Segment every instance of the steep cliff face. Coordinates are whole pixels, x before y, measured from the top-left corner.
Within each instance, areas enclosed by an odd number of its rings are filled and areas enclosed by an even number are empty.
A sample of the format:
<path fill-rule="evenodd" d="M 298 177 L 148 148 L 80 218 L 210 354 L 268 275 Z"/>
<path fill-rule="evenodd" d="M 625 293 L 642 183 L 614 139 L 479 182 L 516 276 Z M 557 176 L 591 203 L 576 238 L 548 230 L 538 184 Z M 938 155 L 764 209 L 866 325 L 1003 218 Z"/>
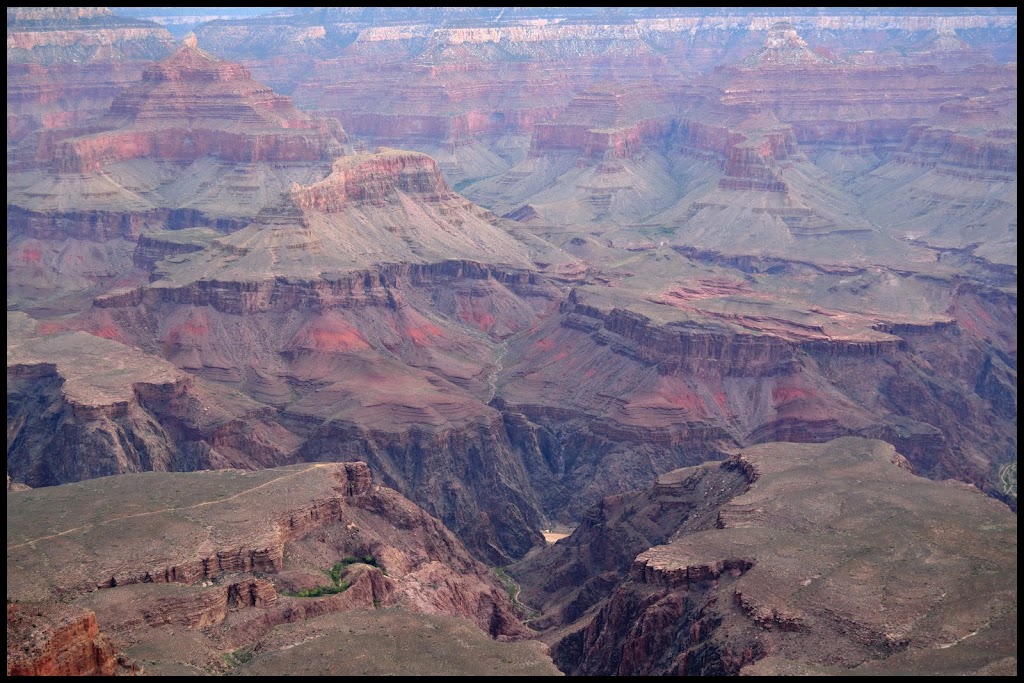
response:
<path fill-rule="evenodd" d="M 94 612 L 78 607 L 45 603 L 7 603 L 7 676 L 99 676 L 130 675 L 142 672 L 142 668 L 116 650 L 106 634 L 101 633 Z"/>
<path fill-rule="evenodd" d="M 250 647 L 277 625 L 302 621 L 345 610 L 370 610 L 392 606 L 469 620 L 495 639 L 514 640 L 527 636 L 505 591 L 444 525 L 392 490 L 374 484 L 367 465 L 354 463 L 308 465 L 249 473 L 239 471 L 148 475 L 98 480 L 94 482 L 8 494 L 8 513 L 19 539 L 8 546 L 9 594 L 21 609 L 20 600 L 59 600 L 77 605 L 61 642 L 73 642 L 63 657 L 12 630 L 9 647 L 41 650 L 17 666 L 43 673 L 84 673 L 87 658 L 97 666 L 97 673 L 110 673 L 118 662 L 110 642 L 122 648 L 142 642 L 168 644 L 182 628 L 195 635 L 177 651 L 178 662 L 212 670 L 223 669 L 223 653 Z M 50 560 L 69 557 L 83 548 L 91 549 L 75 576 L 60 571 Z M 75 526 L 53 533 L 61 525 L 52 512 L 70 504 L 81 512 Z M 98 635 L 95 611 L 111 641 Z M 166 532 L 158 539 L 149 532 L 154 523 Z M 44 649 L 57 663 L 47 664 Z"/>
<path fill-rule="evenodd" d="M 670 94 L 649 81 L 642 84 L 608 86 L 586 90 L 575 96 L 553 122 L 534 126 L 529 157 L 575 152 L 583 163 L 594 160 L 627 158 L 640 155 L 646 145 L 656 144 L 671 132 L 675 110 Z"/>
<path fill-rule="evenodd" d="M 698 86 L 676 74 L 657 78 L 657 85 L 631 82 L 630 73 L 616 73 L 616 87 L 587 85 L 549 120 L 534 123 L 526 158 L 516 158 L 501 149 L 513 162 L 506 172 L 487 172 L 463 189 L 468 196 L 504 215 L 530 204 L 540 221 L 557 226 L 559 235 L 578 230 L 625 248 L 653 247 L 661 243 L 746 255 L 762 254 L 815 261 L 887 260 L 901 241 L 944 248 L 972 249 L 966 232 L 981 240 L 980 257 L 1001 263 L 1012 258 L 1012 201 L 1005 181 L 1015 168 L 1013 106 L 1003 102 L 1003 93 L 1014 90 L 1012 68 L 964 62 L 955 70 L 886 52 L 884 58 L 867 59 L 878 51 L 874 39 L 854 50 L 867 31 L 840 37 L 841 31 L 813 29 L 813 44 L 800 36 L 810 22 L 758 27 L 763 47 L 748 58 L 720 60 L 713 76 Z M 972 100 L 972 114 L 953 114 L 960 100 Z M 983 186 L 996 201 L 987 204 L 973 199 Z M 963 187 L 951 178 L 972 179 L 966 205 Z M 923 251 L 908 259 L 925 262 L 930 254 Z M 499 152 L 498 139 L 480 138 Z M 959 215 L 952 223 L 939 216 Z"/>
<path fill-rule="evenodd" d="M 532 477 L 523 460 L 523 456 L 509 439 L 501 416 L 492 412 L 474 425 L 452 425 L 438 429 L 412 427 L 402 431 L 386 431 L 367 425 L 327 424 L 316 429 L 296 455 L 303 460 L 358 458 L 366 461 L 390 487 L 409 492 L 409 496 L 431 514 L 438 517 L 481 557 L 494 564 L 505 564 L 511 558 L 520 557 L 540 541 L 537 531 L 541 526 L 540 504 L 534 491 Z"/>
<path fill-rule="evenodd" d="M 915 10 L 886 13 L 768 13 L 757 16 L 678 9 L 621 10 L 615 18 L 562 9 L 540 11 L 540 20 L 516 15 L 485 16 L 467 9 L 456 27 L 434 23 L 447 20 L 428 13 L 410 25 L 394 17 L 383 26 L 376 15 L 344 16 L 334 11 L 297 12 L 295 16 L 202 26 L 200 41 L 219 54 L 248 61 L 261 77 L 297 97 L 302 106 L 340 118 L 351 131 L 376 143 L 415 148 L 438 157 L 451 182 L 466 183 L 499 175 L 501 184 L 515 184 L 531 169 L 521 161 L 576 151 L 597 162 L 606 153 L 622 159 L 661 153 L 666 133 L 692 113 L 694 89 L 688 79 L 714 71 L 718 92 L 697 91 L 731 107 L 774 112 L 810 144 L 807 151 L 831 165 L 864 168 L 895 151 L 908 127 L 933 114 L 946 99 L 987 87 L 988 78 L 950 76 L 974 65 L 1005 61 L 1014 49 L 1015 17 L 998 11 L 974 15 Z M 646 110 L 661 109 L 657 116 L 639 115 L 611 126 L 604 120 L 609 98 L 594 94 L 612 84 L 617 89 L 637 87 Z M 727 173 L 722 190 L 784 193 L 791 185 L 774 168 L 769 179 Z M 523 183 L 532 190 L 497 204 L 495 183 L 484 182 L 471 197 L 505 213 L 530 201 L 544 183 Z M 870 148 L 823 137 L 829 126 L 877 140 Z M 268 59 L 270 37 L 285 36 L 283 58 Z M 716 113 L 699 117 L 708 126 L 729 118 Z M 665 193 L 664 187 L 647 187 L 651 201 Z"/>
<path fill-rule="evenodd" d="M 434 161 L 422 154 L 390 150 L 339 157 L 322 177 L 315 168 L 262 147 L 272 165 L 249 159 L 232 167 L 247 186 L 260 186 L 270 173 L 271 187 L 258 190 L 267 203 L 250 222 L 243 217 L 255 207 L 228 203 L 218 219 L 198 206 L 66 213 L 23 210 L 16 222 L 37 241 L 66 239 L 78 226 L 90 232 L 76 237 L 139 239 L 131 261 L 141 271 L 132 283 L 94 298 L 92 310 L 72 321 L 45 325 L 27 336 L 56 334 L 50 356 L 60 355 L 61 333 L 75 330 L 135 345 L 185 371 L 177 388 L 128 381 L 116 389 L 118 400 L 98 403 L 90 414 L 73 411 L 61 384 L 68 368 L 14 382 L 9 400 L 15 438 L 9 451 L 14 481 L 45 485 L 122 472 L 273 466 L 302 460 L 336 460 L 347 454 L 368 459 L 388 482 L 403 489 L 459 531 L 478 555 L 498 562 L 525 553 L 539 538 L 538 508 L 498 413 L 484 404 L 494 393 L 490 355 L 501 340 L 551 312 L 560 293 L 559 278 L 578 276 L 581 264 L 544 241 L 516 229 L 452 192 Z M 249 79 L 245 68 L 214 59 L 188 43 L 178 53 L 147 70 L 141 83 L 114 103 L 107 121 L 125 124 L 113 132 L 53 143 L 72 147 L 69 157 L 104 168 L 149 165 L 154 159 L 108 159 L 95 143 L 140 131 L 143 147 L 166 138 L 184 145 L 175 125 L 197 121 L 195 134 L 256 136 L 268 127 L 293 140 L 338 140 L 331 131 Z M 212 148 L 189 148 L 196 159 L 177 159 L 175 149 L 154 152 L 129 145 L 125 154 L 151 155 L 180 172 L 182 161 L 203 176 L 232 161 Z M 500 517 L 480 501 L 494 490 L 516 513 Z M 87 354 L 112 355 L 117 347 L 76 336 Z M 175 193 L 200 180 L 189 171 L 171 181 Z M 437 453 L 436 473 L 424 476 L 425 453 Z M 62 455 L 59 463 L 38 455 L 55 449 Z M 50 190 L 65 202 L 59 178 Z M 11 371 L 25 375 L 28 359 Z M 288 191 L 272 196 L 286 179 Z M 32 412 L 41 401 L 49 409 Z"/>
<path fill-rule="evenodd" d="M 247 61 L 259 76 L 283 92 L 293 92 L 301 106 L 340 118 L 350 131 L 377 144 L 414 148 L 437 157 L 453 184 L 499 176 L 510 185 L 530 169 L 519 164 L 527 154 L 547 149 L 546 155 L 581 149 L 592 159 L 609 149 L 620 159 L 661 152 L 660 145 L 646 143 L 652 132 L 667 129 L 666 120 L 641 117 L 642 128 L 627 123 L 611 133 L 595 119 L 573 121 L 571 104 L 596 86 L 642 83 L 652 101 L 664 87 L 680 105 L 688 99 L 679 84 L 727 64 L 753 64 L 724 87 L 721 97 L 731 104 L 773 109 L 786 123 L 799 123 L 807 140 L 828 126 L 856 128 L 873 137 L 888 128 L 883 146 L 836 146 L 824 138 L 810 150 L 833 166 L 863 168 L 897 148 L 907 127 L 977 81 L 953 83 L 933 66 L 957 73 L 974 64 L 1012 61 L 1015 50 L 1015 17 L 999 11 L 973 15 L 915 10 L 897 12 L 749 14 L 650 8 L 618 11 L 616 17 L 566 9 L 542 10 L 536 16 L 460 12 L 457 27 L 429 11 L 409 24 L 393 17 L 381 24 L 379 16 L 317 10 L 256 21 L 208 24 L 199 30 L 201 43 L 218 54 Z M 550 180 L 499 205 L 492 198 L 497 191 L 487 183 L 471 196 L 504 214 L 530 201 Z M 728 178 L 723 189 L 782 192 L 785 179 Z M 666 188 L 646 187 L 652 208 Z M 668 115 L 687 117 L 686 105 Z M 907 91 L 928 82 L 911 97 Z M 270 57 L 274 48 L 286 56 Z"/>
<path fill-rule="evenodd" d="M 729 460 L 717 466 L 702 466 L 677 470 L 659 477 L 655 485 L 640 492 L 633 492 L 605 498 L 586 512 L 571 537 L 530 555 L 508 569 L 513 575 L 523 579 L 523 599 L 528 605 L 543 606 L 543 614 L 530 623 L 538 628 L 545 629 L 573 622 L 587 613 L 593 606 L 606 600 L 621 579 L 627 575 L 637 555 L 651 547 L 664 543 L 682 531 L 695 532 L 715 528 L 719 506 L 745 491 L 750 484 L 750 474 L 739 461 Z"/>
<path fill-rule="evenodd" d="M 325 180 L 310 186 L 294 189 L 292 196 L 294 202 L 301 210 L 314 210 L 325 213 L 338 212 L 346 203 L 353 202 L 382 206 L 398 192 L 414 193 L 421 202 L 438 204 L 444 201 L 457 201 L 457 195 L 450 191 L 433 160 L 424 155 L 395 151 L 380 151 L 374 155 L 358 155 L 344 158 L 336 162 L 331 175 Z"/>
<path fill-rule="evenodd" d="M 999 313 L 993 308 L 1001 298 L 993 293 L 982 314 L 974 297 L 965 295 L 962 324 L 938 308 L 932 323 L 893 325 L 865 319 L 854 327 L 834 328 L 835 316 L 821 317 L 822 327 L 806 316 L 794 317 L 767 304 L 744 309 L 739 299 L 721 307 L 710 302 L 728 289 L 709 284 L 687 290 L 691 308 L 678 319 L 663 307 L 608 308 L 601 288 L 582 287 L 562 305 L 562 316 L 513 341 L 499 385 L 500 408 L 514 420 L 516 443 L 533 444 L 545 454 L 541 471 L 582 500 L 595 502 L 611 491 L 622 491 L 673 466 L 683 466 L 716 456 L 733 447 L 778 440 L 818 442 L 849 434 L 883 438 L 898 446 L 920 474 L 938 478 L 951 476 L 969 481 L 995 496 L 1002 496 L 995 472 L 1013 458 L 1013 422 L 1000 417 L 1015 410 L 1011 387 L 1016 373 L 1013 346 L 1004 343 L 1005 331 L 972 332 L 983 318 L 990 321 L 1012 319 L 1012 304 Z M 578 516 L 585 508 L 545 499 L 545 504 Z M 540 487 L 560 501 L 562 489 Z"/>
<path fill-rule="evenodd" d="M 8 471 L 15 481 L 33 486 L 45 486 L 129 472 L 265 466 L 289 462 L 296 437 L 268 421 L 264 407 L 240 396 L 227 394 L 208 383 L 194 379 L 163 360 L 123 344 L 128 339 L 111 319 L 95 321 L 88 332 L 61 329 L 59 325 L 38 323 L 20 313 L 8 315 Z"/>
<path fill-rule="evenodd" d="M 538 298 L 537 307 L 551 307 L 552 285 L 470 263 L 452 263 L 355 274 L 341 282 L 269 281 L 275 295 L 256 300 L 260 289 L 227 282 L 217 289 L 160 290 L 109 297 L 96 310 L 121 333 L 167 358 L 187 372 L 205 378 L 196 389 L 175 397 L 148 391 L 140 402 L 166 430 L 171 449 L 191 442 L 205 454 L 196 466 L 253 468 L 302 460 L 364 459 L 388 485 L 398 488 L 452 527 L 481 556 L 497 562 L 525 553 L 538 539 L 540 520 L 528 473 L 499 413 L 485 404 L 495 390 L 491 356 L 499 338 L 528 327 L 538 314 L 529 302 Z M 211 405 L 206 382 L 243 391 L 259 403 L 231 403 L 255 408 L 227 414 Z M 506 513 L 495 514 L 493 504 L 506 505 Z M 168 469 L 194 469 L 182 461 Z"/>
<path fill-rule="evenodd" d="M 974 565 L 1013 561 L 1013 552 L 996 536 L 1015 533 L 1016 520 L 1008 510 L 972 488 L 932 482 L 910 474 L 906 461 L 887 444 L 859 439 L 842 439 L 819 445 L 769 444 L 749 449 L 723 464 L 709 464 L 663 476 L 651 490 L 606 500 L 575 533 L 512 567 L 528 598 L 543 611 L 537 622 L 553 646 L 554 659 L 566 673 L 615 675 L 735 675 L 759 660 L 809 667 L 875 667 L 924 672 L 977 670 L 1015 656 L 1006 637 L 1007 620 L 1016 618 L 1016 586 L 1011 574 L 990 585 L 988 579 L 962 584 Z M 979 660 L 944 660 L 936 655 L 966 635 L 1004 644 Z M 579 577 L 562 583 L 548 571 L 554 566 L 574 566 Z M 934 543 L 951 524 L 963 525 L 959 541 Z M 625 560 L 632 550 L 658 538 L 669 539 Z M 609 545 L 611 562 L 592 552 Z M 977 522 L 988 518 L 992 533 L 980 531 Z M 927 546 L 927 555 L 915 555 L 915 548 Z M 665 521 L 654 537 L 642 531 L 655 529 Z"/>
<path fill-rule="evenodd" d="M 12 378 L 10 401 L 18 435 L 9 454 L 13 479 L 33 486 L 107 473 L 153 469 L 256 468 L 298 461 L 366 460 L 380 477 L 448 524 L 479 556 L 500 564 L 527 552 L 547 518 L 570 522 L 607 494 L 627 490 L 666 470 L 722 456 L 729 448 L 782 439 L 811 443 L 853 433 L 885 439 L 898 445 L 922 475 L 958 477 L 1002 497 L 996 471 L 1012 458 L 1015 367 L 1012 330 L 999 324 L 1015 299 L 993 291 L 966 287 L 954 306 L 955 320 L 938 308 L 914 323 L 852 313 L 872 278 L 852 290 L 850 304 L 811 315 L 749 302 L 768 296 L 743 279 L 706 279 L 671 286 L 652 307 L 611 308 L 604 299 L 614 289 L 580 286 L 555 312 L 559 287 L 550 281 L 467 262 L 371 269 L 334 280 L 279 278 L 262 282 L 202 282 L 133 290 L 99 299 L 92 314 L 77 324 L 148 349 L 198 379 L 178 386 L 142 382 L 126 393 L 118 415 L 70 413 L 56 373 Z M 47 443 L 79 456 L 69 461 L 100 469 L 41 476 L 49 461 L 25 459 Z M 819 274 L 821 291 L 853 276 L 844 272 Z M 738 265 L 758 273 L 781 266 L 772 261 L 754 261 Z M 42 396 L 49 396 L 50 411 L 32 411 Z"/>

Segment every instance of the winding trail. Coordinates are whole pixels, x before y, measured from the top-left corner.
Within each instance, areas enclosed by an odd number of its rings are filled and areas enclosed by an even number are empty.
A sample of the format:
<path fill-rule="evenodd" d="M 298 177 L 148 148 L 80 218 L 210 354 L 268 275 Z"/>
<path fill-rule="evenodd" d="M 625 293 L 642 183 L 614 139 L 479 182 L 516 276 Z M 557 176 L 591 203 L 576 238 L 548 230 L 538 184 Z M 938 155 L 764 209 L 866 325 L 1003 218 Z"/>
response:
<path fill-rule="evenodd" d="M 227 497 L 207 501 L 183 507 L 170 507 L 115 517 L 75 527 L 57 533 L 6 546 L 8 551 L 88 529 L 122 520 L 160 514 L 167 512 L 195 509 L 233 500 L 270 485 L 308 472 L 315 468 L 328 467 L 336 463 L 312 463 L 307 467 L 296 472 L 285 474 Z"/>

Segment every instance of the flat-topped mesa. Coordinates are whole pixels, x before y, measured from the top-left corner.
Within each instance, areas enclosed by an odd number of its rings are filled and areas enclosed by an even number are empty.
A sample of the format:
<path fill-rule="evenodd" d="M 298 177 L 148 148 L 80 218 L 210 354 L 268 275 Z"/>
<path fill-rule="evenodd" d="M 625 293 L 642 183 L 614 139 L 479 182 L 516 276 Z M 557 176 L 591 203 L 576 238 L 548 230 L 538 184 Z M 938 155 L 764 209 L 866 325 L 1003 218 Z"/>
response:
<path fill-rule="evenodd" d="M 578 152 L 583 159 L 628 158 L 640 153 L 645 145 L 664 138 L 672 130 L 674 118 L 674 106 L 668 94 L 649 82 L 624 88 L 596 88 L 582 92 L 571 100 L 564 113 L 556 121 L 536 124 L 529 153 L 529 157 L 539 157 L 551 152 Z"/>
<path fill-rule="evenodd" d="M 374 483 L 364 462 L 308 463 L 270 470 L 146 474 L 11 494 L 7 512 L 16 531 L 9 541 L 10 597 L 15 603 L 30 600 L 85 605 L 94 609 L 117 645 L 164 626 L 184 627 L 200 639 L 205 627 L 225 625 L 214 637 L 222 648 L 225 641 L 248 647 L 273 627 L 337 611 L 406 604 L 410 610 L 466 618 L 494 638 L 519 639 L 529 634 L 517 619 L 510 599 L 485 566 L 474 560 L 459 540 L 439 521 L 393 490 Z M 98 549 L 70 572 L 52 571 L 81 546 Z M 324 584 L 323 564 L 333 564 L 334 591 L 302 593 Z M 65 508 L 79 511 L 74 522 L 58 521 L 50 515 Z M 33 635 L 8 628 L 19 637 L 8 642 L 20 651 Z M 146 530 L 157 527 L 167 531 L 156 538 Z"/>
<path fill-rule="evenodd" d="M 763 319 L 764 326 L 753 333 L 722 325 L 659 324 L 642 314 L 623 308 L 604 309 L 581 302 L 573 295 L 562 306 L 562 326 L 587 332 L 599 345 L 607 345 L 616 353 L 665 369 L 684 369 L 689 372 L 722 372 L 730 376 L 772 376 L 798 373 L 797 357 L 807 351 L 835 356 L 858 357 L 892 354 L 906 345 L 898 336 L 877 330 L 847 337 L 829 336 L 823 329 L 794 325 L 780 328 Z"/>
<path fill-rule="evenodd" d="M 1000 617 L 1016 625 L 1016 517 L 1005 507 L 968 486 L 928 481 L 907 471 L 905 459 L 888 443 L 847 437 L 820 444 L 772 443 L 748 448 L 723 463 L 709 463 L 664 475 L 653 489 L 615 496 L 614 517 L 596 509 L 572 535 L 511 567 L 525 594 L 543 613 L 531 623 L 544 631 L 557 664 L 569 675 L 737 675 L 742 667 L 766 656 L 845 671 L 872 660 L 898 664 L 902 674 L 935 675 L 952 661 L 937 662 L 941 652 L 970 637 L 976 647 L 1001 629 Z M 588 555 L 611 557 L 648 542 L 628 568 L 576 562 L 570 581 L 560 581 L 556 568 Z M 962 666 L 975 670 L 990 662 L 1016 657 L 1013 630 L 1001 634 L 1004 644 Z M 659 523 L 661 543 L 644 531 Z M 718 524 L 693 523 L 718 514 Z M 921 658 L 904 658 L 916 650 Z"/>
<path fill-rule="evenodd" d="M 779 121 L 769 108 L 748 104 L 712 108 L 680 120 L 674 138 L 680 152 L 686 155 L 719 163 L 724 173 L 718 186 L 725 189 L 753 190 L 785 192 L 789 189 L 781 178 L 779 164 L 798 153 L 798 139 L 793 126 Z"/>
<path fill-rule="evenodd" d="M 375 153 L 342 157 L 334 162 L 331 174 L 320 182 L 307 186 L 292 186 L 291 199 L 301 209 L 331 213 L 353 204 L 370 204 L 381 207 L 396 199 L 398 192 L 415 194 L 419 201 L 436 204 L 446 200 L 453 200 L 463 204 L 469 204 L 450 189 L 435 161 L 425 154 L 381 148 Z"/>
<path fill-rule="evenodd" d="M 630 569 L 629 576 L 632 580 L 663 588 L 689 588 L 694 584 L 715 582 L 725 573 L 735 577 L 740 576 L 756 564 L 756 559 L 752 557 L 739 557 L 696 560 L 688 560 L 672 556 L 666 551 L 664 546 L 658 546 L 639 554 Z"/>
<path fill-rule="evenodd" d="M 276 575 L 284 566 L 285 544 L 303 538 L 309 533 L 346 519 L 347 506 L 359 506 L 361 498 L 381 491 L 374 485 L 369 468 L 364 462 L 343 462 L 327 464 L 298 466 L 258 475 L 264 485 L 269 485 L 300 477 L 318 492 L 314 495 L 295 488 L 298 498 L 264 511 L 259 520 L 236 527 L 229 526 L 211 542 L 192 545 L 192 539 L 168 547 L 169 552 L 150 555 L 151 548 L 135 547 L 129 542 L 121 542 L 123 552 L 116 563 L 83 567 L 83 574 L 33 589 L 40 599 L 47 591 L 67 595 L 136 584 L 170 584 L 195 585 L 229 575 L 253 572 Z M 242 491 L 239 495 L 204 501 L 193 507 L 209 508 L 214 518 L 225 509 L 245 509 L 248 504 L 233 501 L 262 487 L 254 483 L 254 488 Z M 151 473 L 136 479 L 136 485 L 144 489 L 151 485 L 154 476 L 168 476 L 170 481 L 188 481 L 201 488 L 203 473 L 155 475 Z M 96 524 L 94 520 L 72 531 L 87 534 L 118 520 L 102 521 Z M 174 515 L 173 508 L 145 509 L 144 515 Z M 247 476 L 244 471 L 234 470 L 229 473 L 211 475 L 223 479 Z M 258 586 L 269 603 L 277 597 L 272 587 Z M 46 488 L 41 495 L 62 495 L 70 489 Z M 22 544 L 9 549 L 16 554 L 26 544 Z M 224 597 L 228 596 L 228 585 L 223 585 Z"/>

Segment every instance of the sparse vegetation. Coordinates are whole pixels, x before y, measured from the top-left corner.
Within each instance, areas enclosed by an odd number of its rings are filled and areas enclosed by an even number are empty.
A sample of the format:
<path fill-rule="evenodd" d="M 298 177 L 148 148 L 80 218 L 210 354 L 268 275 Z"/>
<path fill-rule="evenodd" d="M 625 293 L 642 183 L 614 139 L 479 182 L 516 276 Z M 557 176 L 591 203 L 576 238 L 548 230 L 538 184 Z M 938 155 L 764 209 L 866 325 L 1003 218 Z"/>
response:
<path fill-rule="evenodd" d="M 649 239 L 656 240 L 675 235 L 678 228 L 678 226 L 663 225 L 655 226 L 645 226 L 638 229 L 638 232 Z"/>
<path fill-rule="evenodd" d="M 306 598 L 337 594 L 342 592 L 350 586 L 350 582 L 341 580 L 348 566 L 355 564 L 365 564 L 380 569 L 383 574 L 388 575 L 386 570 L 373 555 L 367 555 L 362 557 L 348 556 L 339 561 L 334 563 L 326 573 L 331 580 L 330 584 L 303 589 L 297 592 L 290 592 L 282 591 L 283 595 L 290 597 L 299 597 Z"/>
<path fill-rule="evenodd" d="M 349 582 L 340 580 L 344 569 L 350 562 L 345 561 L 351 558 L 345 558 L 344 560 L 337 562 L 326 572 L 331 580 L 331 585 L 321 585 L 310 588 L 303 589 L 295 593 L 287 592 L 281 594 L 291 597 L 297 597 L 306 598 L 337 594 L 342 592 L 350 586 Z"/>
<path fill-rule="evenodd" d="M 324 585 L 301 590 L 296 593 L 294 597 L 318 597 L 340 593 L 347 589 L 350 584 L 346 581 L 341 581 L 337 584 L 328 586 Z"/>
<path fill-rule="evenodd" d="M 492 571 L 507 593 L 510 601 L 515 609 L 528 621 L 539 615 L 536 611 L 528 607 L 519 601 L 518 597 L 520 589 L 519 584 L 510 576 L 505 571 L 503 567 L 497 567 Z"/>
<path fill-rule="evenodd" d="M 366 555 L 362 557 L 350 556 L 345 557 L 338 563 L 334 566 L 339 566 L 344 567 L 353 564 L 361 563 L 380 569 L 382 573 L 386 576 L 388 575 L 386 568 L 372 555 Z"/>
<path fill-rule="evenodd" d="M 510 576 L 508 576 L 503 567 L 498 567 L 493 570 L 495 575 L 507 592 L 510 600 L 515 605 L 517 601 L 518 585 Z"/>
<path fill-rule="evenodd" d="M 223 659 L 229 668 L 233 668 L 246 663 L 252 660 L 254 655 L 251 647 L 244 647 L 223 655 Z M 151 664 L 155 664 L 157 662 L 151 662 Z"/>

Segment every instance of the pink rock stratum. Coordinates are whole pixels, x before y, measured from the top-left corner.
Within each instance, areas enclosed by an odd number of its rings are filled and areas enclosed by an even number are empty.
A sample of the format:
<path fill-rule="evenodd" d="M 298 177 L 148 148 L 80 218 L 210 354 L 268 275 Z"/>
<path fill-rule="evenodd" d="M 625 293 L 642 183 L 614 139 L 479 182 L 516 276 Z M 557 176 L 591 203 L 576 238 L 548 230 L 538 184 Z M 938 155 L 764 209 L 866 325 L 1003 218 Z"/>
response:
<path fill-rule="evenodd" d="M 1015 671 L 1015 592 L 1003 589 L 1016 564 L 995 558 L 991 576 L 969 557 L 974 532 L 925 521 L 934 495 L 877 497 L 823 461 L 820 480 L 841 486 L 777 529 L 743 501 L 763 487 L 785 507 L 807 497 L 794 480 L 750 479 L 744 465 L 696 480 L 668 474 L 764 449 L 768 459 L 855 437 L 896 450 L 909 494 L 946 479 L 982 492 L 948 496 L 967 519 L 989 506 L 1016 508 L 1016 116 L 1016 11 L 1003 8 L 744 9 L 634 8 L 289 8 L 269 15 L 252 8 L 8 8 L 8 501 L 56 500 L 32 533 L 8 542 L 18 668 L 27 672 L 196 672 L 364 674 L 405 672 L 496 673 L 513 660 L 521 673 L 554 673 L 543 643 L 503 645 L 530 633 L 518 620 L 530 617 L 564 671 L 579 673 L 824 673 L 855 665 L 865 672 L 1004 673 Z M 934 565 L 955 573 L 969 565 L 981 572 L 959 619 L 934 608 Z M 287 471 L 294 501 L 263 500 L 277 484 L 255 489 L 256 504 L 223 507 L 217 485 Z M 78 525 L 70 512 L 126 497 L 122 482 L 161 482 L 122 519 Z M 856 529 L 893 526 L 885 510 L 907 517 L 903 556 L 863 548 Z M 380 630 L 378 656 L 340 661 L 331 645 L 348 609 L 365 609 L 346 642 L 369 653 Z M 58 552 L 73 568 L 30 586 L 35 553 Z M 411 655 L 428 633 L 444 639 L 444 665 Z M 792 562 L 838 573 L 834 585 L 791 574 Z M 841 571 L 823 566 L 859 548 L 876 560 Z M 523 586 L 501 585 L 478 563 L 514 567 Z M 545 549 L 543 529 L 578 533 Z M 751 527 L 776 539 L 767 550 L 744 536 Z M 687 480 L 708 497 L 700 500 L 671 492 Z M 891 581 L 897 564 L 929 583 Z M 356 521 L 352 498 L 375 502 Z M 796 541 L 818 538 L 819 556 Z M 293 536 L 277 528 L 296 514 Z M 855 516 L 837 522 L 833 503 Z"/>

